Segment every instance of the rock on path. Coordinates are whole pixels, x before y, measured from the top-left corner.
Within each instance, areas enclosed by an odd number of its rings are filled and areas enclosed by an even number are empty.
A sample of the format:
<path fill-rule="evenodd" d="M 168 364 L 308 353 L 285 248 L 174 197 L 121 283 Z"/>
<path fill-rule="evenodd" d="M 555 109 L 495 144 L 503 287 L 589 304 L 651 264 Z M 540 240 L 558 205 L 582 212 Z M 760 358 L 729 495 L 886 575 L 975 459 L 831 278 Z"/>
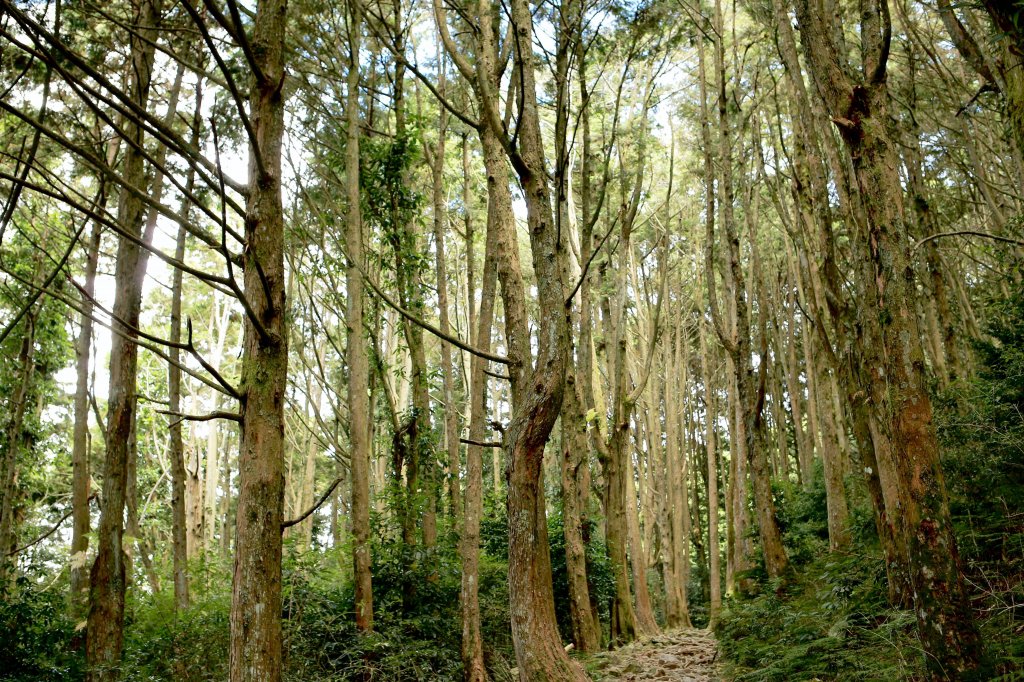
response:
<path fill-rule="evenodd" d="M 681 629 L 634 642 L 617 650 L 594 655 L 589 666 L 595 680 L 602 682 L 718 682 L 719 678 L 716 669 L 717 652 L 714 638 L 707 630 Z"/>

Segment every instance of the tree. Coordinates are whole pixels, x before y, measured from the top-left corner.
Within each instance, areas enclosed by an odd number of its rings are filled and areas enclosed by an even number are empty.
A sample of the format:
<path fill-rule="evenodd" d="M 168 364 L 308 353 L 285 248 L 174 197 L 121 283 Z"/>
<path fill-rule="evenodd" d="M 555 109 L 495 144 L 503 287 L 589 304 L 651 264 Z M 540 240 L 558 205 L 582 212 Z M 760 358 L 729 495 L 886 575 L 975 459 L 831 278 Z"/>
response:
<path fill-rule="evenodd" d="M 850 158 L 866 219 L 856 235 L 870 259 L 870 279 L 864 278 L 861 317 L 865 326 L 862 363 L 871 378 L 870 395 L 873 440 L 888 523 L 894 524 L 895 535 L 906 547 L 908 565 L 899 568 L 913 587 L 915 614 L 931 674 L 961 677 L 972 675 L 982 662 L 981 643 L 967 606 L 967 597 L 956 549 L 931 415 L 931 401 L 926 390 L 921 343 L 914 308 L 913 276 L 897 152 L 886 122 L 889 103 L 887 72 L 892 31 L 888 1 L 870 3 L 862 14 L 861 35 L 863 58 L 858 76 L 839 50 L 821 7 L 805 1 L 795 3 L 800 32 L 818 92 L 841 135 Z"/>

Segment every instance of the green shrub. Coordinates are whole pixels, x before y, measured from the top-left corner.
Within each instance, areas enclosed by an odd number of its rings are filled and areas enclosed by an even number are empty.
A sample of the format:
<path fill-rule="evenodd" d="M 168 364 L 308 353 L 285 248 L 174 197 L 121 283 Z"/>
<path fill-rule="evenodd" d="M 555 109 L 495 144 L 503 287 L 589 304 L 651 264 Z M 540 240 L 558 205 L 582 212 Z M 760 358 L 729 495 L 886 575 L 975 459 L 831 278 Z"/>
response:
<path fill-rule="evenodd" d="M 75 679 L 81 677 L 84 663 L 83 638 L 84 632 L 76 632 L 75 624 L 68 614 L 66 592 L 58 587 L 36 582 L 26 576 L 32 572 L 31 568 L 18 579 L 14 588 L 0 602 L 0 679 L 9 682 L 27 682 L 40 680 Z"/>

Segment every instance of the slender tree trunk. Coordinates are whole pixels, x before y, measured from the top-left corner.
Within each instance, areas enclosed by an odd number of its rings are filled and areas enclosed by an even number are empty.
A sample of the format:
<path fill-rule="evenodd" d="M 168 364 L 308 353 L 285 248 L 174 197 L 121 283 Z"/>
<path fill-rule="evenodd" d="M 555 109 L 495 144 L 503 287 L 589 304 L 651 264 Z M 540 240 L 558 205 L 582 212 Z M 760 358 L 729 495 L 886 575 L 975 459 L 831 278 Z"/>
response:
<path fill-rule="evenodd" d="M 172 414 L 169 429 L 168 453 L 171 467 L 172 555 L 172 575 L 176 610 L 182 611 L 188 608 L 190 601 L 188 567 L 188 538 L 186 504 L 186 487 L 187 477 L 182 436 L 182 420 L 172 415 L 181 412 L 181 388 L 180 349 L 174 345 L 181 341 L 181 328 L 183 272 L 176 267 L 172 273 L 171 296 L 171 309 L 169 338 L 172 344 L 168 351 L 170 360 L 168 367 L 168 409 Z M 190 169 L 186 181 L 186 192 L 180 207 L 181 218 L 176 235 L 175 257 L 178 262 L 185 262 L 186 234 L 185 224 L 190 220 L 191 202 L 188 198 L 194 188 L 195 171 Z M 197 147 L 200 133 L 203 87 L 201 78 L 196 87 L 191 143 Z"/>
<path fill-rule="evenodd" d="M 130 435 L 136 395 L 137 347 L 133 341 L 139 324 L 143 281 L 148 255 L 136 242 L 121 236 L 118 243 L 115 277 L 114 326 L 124 334 L 112 334 L 110 358 L 106 436 L 107 451 L 103 474 L 102 503 L 97 538 L 97 555 L 90 574 L 90 601 L 86 640 L 87 682 L 100 682 L 119 679 L 123 640 L 126 580 L 123 543 L 123 531 Z M 132 102 L 142 110 L 147 107 L 160 15 L 160 0 L 139 0 L 133 4 L 134 25 L 139 27 L 131 37 L 131 65 L 128 88 Z M 132 143 L 126 146 L 122 173 L 131 183 L 144 186 L 143 128 L 129 117 L 123 126 Z M 142 239 L 145 205 L 141 198 L 123 188 L 118 203 L 118 224 L 128 234 Z"/>
<path fill-rule="evenodd" d="M 433 221 L 436 261 L 436 274 L 440 330 L 448 334 L 450 327 L 448 305 L 448 281 L 444 238 L 446 213 L 443 179 L 448 113 L 444 107 L 440 107 L 438 127 L 438 141 L 431 161 Z M 441 340 L 441 370 L 443 375 L 445 443 L 449 497 L 452 517 L 456 524 L 460 523 L 462 512 L 460 471 L 461 473 L 459 412 L 456 408 L 455 391 L 455 370 L 450 343 Z"/>
<path fill-rule="evenodd" d="M 348 211 L 345 242 L 349 264 L 346 276 L 347 308 L 345 320 L 348 344 L 346 353 L 349 367 L 348 390 L 350 455 L 352 479 L 352 522 L 356 617 L 356 628 L 361 631 L 373 630 L 373 605 L 370 545 L 370 501 L 369 480 L 371 457 L 369 434 L 370 404 L 369 399 L 369 363 L 363 318 L 365 297 L 361 269 L 364 264 L 362 219 L 360 205 L 359 156 L 360 121 L 359 82 L 359 57 L 362 17 L 361 0 L 349 0 L 349 54 L 346 110 L 347 124 L 346 163 L 346 180 Z"/>
<path fill-rule="evenodd" d="M 663 488 L 669 510 L 669 520 L 671 544 L 666 550 L 671 552 L 672 584 L 670 600 L 675 602 L 675 625 L 687 627 L 691 626 L 687 598 L 687 586 L 689 575 L 690 551 L 690 511 L 688 503 L 688 484 L 689 472 L 685 462 L 686 436 L 680 433 L 680 419 L 689 411 L 681 411 L 677 395 L 679 388 L 687 386 L 688 374 L 683 346 L 681 316 L 676 321 L 675 348 L 671 361 L 665 364 L 670 368 L 669 379 L 665 389 L 667 446 L 665 451 L 667 480 Z M 666 355 L 670 352 L 666 345 Z"/>
<path fill-rule="evenodd" d="M 830 395 L 830 377 L 825 369 L 815 362 L 816 333 L 804 327 L 804 341 L 809 388 L 809 402 L 813 400 L 818 407 L 819 424 L 822 447 L 821 452 L 826 496 L 827 518 L 830 551 L 844 549 L 850 544 L 849 514 L 844 483 L 843 453 L 840 448 Z"/>
<path fill-rule="evenodd" d="M 709 515 L 709 542 L 708 546 L 710 595 L 709 612 L 709 627 L 713 627 L 718 621 L 722 606 L 718 511 L 719 506 L 718 483 L 718 471 L 715 422 L 718 418 L 711 381 L 711 376 L 708 365 L 708 354 L 705 325 L 701 324 L 699 328 L 700 353 L 701 357 L 701 380 L 704 388 L 705 418 L 705 444 L 707 460 L 708 503 Z"/>
<path fill-rule="evenodd" d="M 0 593 L 7 593 L 12 572 L 11 567 L 16 558 L 10 553 L 16 548 L 17 540 L 15 514 L 19 496 L 18 483 L 18 455 L 24 440 L 24 421 L 29 391 L 35 372 L 35 342 L 37 307 L 33 307 L 24 317 L 24 326 L 17 361 L 20 368 L 14 390 L 9 403 L 11 412 L 5 428 L 0 476 L 0 563 Z"/>
<path fill-rule="evenodd" d="M 627 450 L 625 475 L 626 491 L 626 514 L 627 536 L 630 552 L 630 564 L 633 576 L 633 584 L 636 601 L 636 611 L 639 631 L 645 635 L 656 634 L 659 629 L 654 616 L 647 579 L 647 564 L 641 532 L 637 500 L 636 482 L 631 454 Z"/>
<path fill-rule="evenodd" d="M 93 331 L 92 310 L 92 300 L 94 293 L 101 233 L 100 223 L 93 223 L 86 254 L 86 269 L 81 304 L 80 329 L 76 347 L 76 362 L 77 378 L 74 402 L 74 419 L 72 453 L 73 481 L 72 499 L 73 517 L 71 553 L 70 587 L 73 610 L 77 618 L 85 614 L 88 588 L 86 566 L 89 542 L 90 522 L 89 500 L 90 496 L 89 407 L 89 373 Z M 104 205 L 106 201 L 101 199 L 100 205 Z"/>
<path fill-rule="evenodd" d="M 483 637 L 479 601 L 479 573 L 480 527 L 483 514 L 483 447 L 472 443 L 467 446 L 467 469 L 464 516 L 461 541 L 462 570 L 460 600 L 462 615 L 462 638 L 461 649 L 465 682 L 484 682 L 487 678 L 483 654 Z M 507 183 L 498 183 L 497 179 L 504 170 L 502 166 L 488 174 L 488 204 L 485 254 L 482 278 L 482 290 L 479 311 L 475 318 L 474 347 L 488 352 L 491 345 L 497 278 L 497 237 L 502 228 L 496 226 L 496 221 L 509 219 L 512 215 L 511 200 Z M 487 431 L 487 393 L 486 360 L 474 354 L 470 362 L 470 390 L 471 410 L 469 430 L 469 440 L 479 443 L 484 441 Z M 467 250 L 467 259 L 472 261 L 472 250 Z M 470 299 L 476 292 L 470 289 Z"/>
<path fill-rule="evenodd" d="M 560 460 L 560 474 L 562 497 L 562 514 L 571 619 L 575 646 L 580 652 L 596 651 L 600 644 L 600 634 L 595 625 L 595 615 L 592 610 L 586 567 L 586 547 L 583 528 L 586 512 L 584 487 L 589 483 L 589 451 L 585 410 L 576 370 L 570 363 L 566 372 L 566 387 L 560 416 L 562 453 Z M 570 112 L 571 63 L 575 58 L 580 32 L 580 3 L 570 0 L 558 6 L 559 29 L 555 61 L 556 116 L 555 127 L 555 150 L 556 228 L 559 233 L 568 235 L 567 241 L 571 241 L 577 230 L 575 208 L 572 201 L 571 156 L 568 135 Z M 563 262 L 563 277 L 566 282 L 572 282 L 581 275 L 567 257 Z M 573 356 L 573 329 L 579 318 L 576 307 L 570 302 L 569 358 Z M 585 246 L 581 245 L 580 259 L 586 258 Z"/>
<path fill-rule="evenodd" d="M 575 373 L 571 371 L 567 373 L 566 390 L 561 417 L 562 443 L 561 471 L 564 533 L 565 539 L 566 567 L 569 586 L 570 613 L 573 627 L 573 637 L 576 648 L 583 652 L 596 651 L 600 645 L 600 636 L 592 610 L 586 568 L 586 548 L 582 526 L 585 508 L 582 502 L 583 469 L 587 467 L 589 450 L 586 420 L 583 410 Z"/>

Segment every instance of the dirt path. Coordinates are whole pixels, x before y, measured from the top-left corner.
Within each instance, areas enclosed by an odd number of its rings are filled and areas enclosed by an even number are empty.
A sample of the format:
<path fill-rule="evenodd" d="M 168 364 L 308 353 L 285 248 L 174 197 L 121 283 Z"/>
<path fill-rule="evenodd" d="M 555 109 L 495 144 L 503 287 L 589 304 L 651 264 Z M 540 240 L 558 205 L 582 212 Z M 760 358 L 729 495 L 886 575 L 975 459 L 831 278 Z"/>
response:
<path fill-rule="evenodd" d="M 707 630 L 683 629 L 660 634 L 631 644 L 614 651 L 595 654 L 587 666 L 595 681 L 604 682 L 620 681 L 627 682 L 719 682 L 716 665 L 717 653 L 715 640 Z"/>

